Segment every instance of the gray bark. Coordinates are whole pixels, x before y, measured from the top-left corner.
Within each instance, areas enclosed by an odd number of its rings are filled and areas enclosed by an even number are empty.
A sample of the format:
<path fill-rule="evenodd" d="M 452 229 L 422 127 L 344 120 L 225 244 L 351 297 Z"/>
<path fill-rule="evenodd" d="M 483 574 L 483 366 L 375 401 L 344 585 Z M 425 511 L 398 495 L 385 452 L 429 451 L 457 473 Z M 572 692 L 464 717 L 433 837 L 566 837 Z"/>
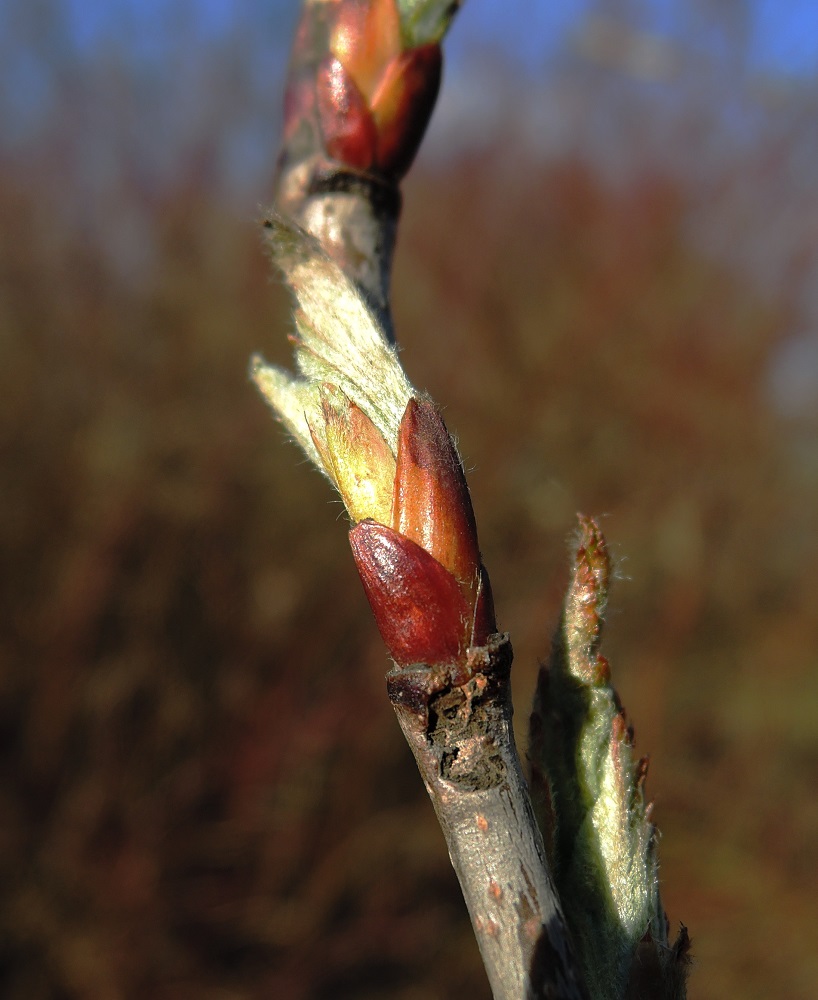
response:
<path fill-rule="evenodd" d="M 511 729 L 510 672 L 512 653 L 507 636 L 496 636 L 488 646 L 471 651 L 465 679 L 443 668 L 422 666 L 391 671 L 387 678 L 389 693 L 402 730 L 414 754 L 444 834 L 454 869 L 460 882 L 495 1000 L 532 1000 L 536 998 L 579 1000 L 587 996 L 545 859 L 542 838 L 532 810 Z"/>

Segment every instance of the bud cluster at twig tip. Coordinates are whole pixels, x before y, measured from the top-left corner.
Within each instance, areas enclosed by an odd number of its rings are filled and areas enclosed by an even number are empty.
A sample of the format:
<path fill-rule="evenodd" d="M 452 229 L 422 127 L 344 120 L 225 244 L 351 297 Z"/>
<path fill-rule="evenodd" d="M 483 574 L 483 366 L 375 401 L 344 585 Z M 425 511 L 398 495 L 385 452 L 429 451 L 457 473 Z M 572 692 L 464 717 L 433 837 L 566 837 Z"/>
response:
<path fill-rule="evenodd" d="M 440 45 L 435 42 L 412 47 L 405 44 L 396 0 L 337 0 L 331 18 L 328 53 L 317 66 L 314 79 L 314 93 L 318 120 L 327 155 L 346 166 L 398 179 L 407 172 L 417 151 L 435 103 L 440 84 L 442 61 Z M 292 115 L 303 114 L 303 106 L 291 101 Z"/>

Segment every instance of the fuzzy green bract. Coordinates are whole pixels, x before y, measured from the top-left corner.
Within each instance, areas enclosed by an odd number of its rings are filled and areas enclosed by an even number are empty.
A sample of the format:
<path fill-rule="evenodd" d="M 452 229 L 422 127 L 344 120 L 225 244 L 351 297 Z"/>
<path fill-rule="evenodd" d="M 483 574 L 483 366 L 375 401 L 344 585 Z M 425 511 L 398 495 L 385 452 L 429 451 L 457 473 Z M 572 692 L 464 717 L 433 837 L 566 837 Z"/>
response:
<path fill-rule="evenodd" d="M 645 762 L 634 758 L 631 733 L 610 678 L 608 666 L 599 649 L 610 567 L 604 538 L 593 520 L 581 518 L 572 577 L 548 664 L 541 671 L 532 715 L 529 752 L 533 801 L 543 833 L 560 899 L 577 947 L 588 987 L 594 1000 L 619 1000 L 628 994 L 628 983 L 650 963 L 652 981 L 663 986 L 662 996 L 683 996 L 687 935 L 674 949 L 668 946 L 667 923 L 659 892 L 656 834 L 644 796 Z"/>
<path fill-rule="evenodd" d="M 327 473 L 309 430 L 322 427 L 321 386 L 336 386 L 374 422 L 394 454 L 400 422 L 408 402 L 415 393 L 401 367 L 395 348 L 389 344 L 373 313 L 354 284 L 320 246 L 316 239 L 291 221 L 273 215 L 266 224 L 273 256 L 296 300 L 295 321 L 296 328 L 295 353 L 298 375 L 268 364 L 258 355 L 251 360 L 251 377 L 281 421 L 319 469 Z"/>

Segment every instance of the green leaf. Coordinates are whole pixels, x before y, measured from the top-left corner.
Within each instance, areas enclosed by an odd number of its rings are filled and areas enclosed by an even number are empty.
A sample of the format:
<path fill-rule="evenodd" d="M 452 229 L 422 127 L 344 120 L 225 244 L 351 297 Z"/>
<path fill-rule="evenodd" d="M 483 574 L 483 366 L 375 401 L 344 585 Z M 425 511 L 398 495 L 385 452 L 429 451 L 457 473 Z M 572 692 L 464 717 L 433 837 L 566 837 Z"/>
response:
<path fill-rule="evenodd" d="M 397 0 L 397 5 L 400 15 L 402 36 L 407 47 L 412 48 L 427 44 L 440 42 L 464 0 Z"/>

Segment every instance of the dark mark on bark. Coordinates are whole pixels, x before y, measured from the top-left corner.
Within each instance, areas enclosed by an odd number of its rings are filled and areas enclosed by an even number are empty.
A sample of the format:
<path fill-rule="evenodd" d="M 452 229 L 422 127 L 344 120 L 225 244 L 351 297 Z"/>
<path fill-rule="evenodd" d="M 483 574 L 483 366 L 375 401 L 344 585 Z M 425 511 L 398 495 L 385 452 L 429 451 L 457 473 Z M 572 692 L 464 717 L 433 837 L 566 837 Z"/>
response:
<path fill-rule="evenodd" d="M 432 668 L 424 665 L 393 669 L 387 676 L 387 688 L 392 704 L 411 710 L 423 724 L 430 749 L 439 762 L 440 776 L 463 790 L 476 791 L 497 787 L 505 780 L 505 766 L 500 748 L 495 745 L 496 732 L 510 726 L 511 712 L 509 678 L 512 654 L 507 635 L 496 635 L 486 646 L 471 650 L 465 665 Z"/>

